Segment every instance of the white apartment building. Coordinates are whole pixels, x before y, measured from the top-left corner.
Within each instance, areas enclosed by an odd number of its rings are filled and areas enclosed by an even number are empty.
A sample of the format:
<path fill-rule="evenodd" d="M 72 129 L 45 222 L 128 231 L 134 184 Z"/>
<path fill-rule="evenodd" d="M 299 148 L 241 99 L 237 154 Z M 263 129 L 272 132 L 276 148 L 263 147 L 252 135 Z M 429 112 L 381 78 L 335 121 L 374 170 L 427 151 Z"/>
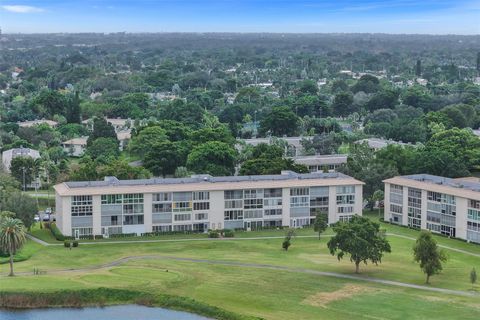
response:
<path fill-rule="evenodd" d="M 480 243 L 480 181 L 476 178 L 463 178 L 453 179 L 425 174 L 407 175 L 384 180 L 385 186 L 385 221 L 420 229 L 427 229 L 433 232 L 474 242 Z"/>
<path fill-rule="evenodd" d="M 213 177 L 209 175 L 196 175 L 189 178 L 181 178 L 126 180 L 119 180 L 114 177 L 106 177 L 104 181 L 66 182 L 56 185 L 56 213 L 57 225 L 64 235 L 77 237 L 85 235 L 100 235 L 107 236 L 122 233 L 135 233 L 139 235 L 147 232 L 192 231 L 203 232 L 209 229 L 234 229 L 239 228 L 250 230 L 265 227 L 285 226 L 300 227 L 311 224 L 318 211 L 327 214 L 329 223 L 347 220 L 355 214 L 362 215 L 362 182 L 340 173 L 319 173 L 299 174 L 289 171 L 285 171 L 278 175 Z"/>

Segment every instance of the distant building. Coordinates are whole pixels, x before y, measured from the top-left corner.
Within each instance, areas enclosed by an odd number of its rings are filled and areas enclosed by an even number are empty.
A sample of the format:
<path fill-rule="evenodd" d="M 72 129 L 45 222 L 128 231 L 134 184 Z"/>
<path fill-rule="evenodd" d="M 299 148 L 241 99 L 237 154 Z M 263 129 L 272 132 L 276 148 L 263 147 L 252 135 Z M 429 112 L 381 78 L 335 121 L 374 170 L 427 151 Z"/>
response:
<path fill-rule="evenodd" d="M 384 180 L 385 186 L 385 210 L 384 217 L 386 221 L 419 229 L 426 229 L 433 232 L 474 242 L 480 243 L 480 181 L 476 178 L 471 177 L 454 179 L 426 174 L 416 174 L 407 176 L 399 176 Z"/>
<path fill-rule="evenodd" d="M 56 198 L 56 215 L 57 225 L 64 235 L 77 237 L 93 235 L 102 235 L 107 237 L 113 234 L 132 233 L 139 235 L 150 232 L 189 231 L 204 232 L 210 229 L 244 229 L 248 231 L 266 227 L 301 227 L 312 224 L 317 213 L 323 212 L 330 223 L 349 220 L 355 214 L 362 215 L 362 182 L 340 173 L 320 173 L 298 174 L 288 170 L 279 175 L 241 176 L 213 177 L 209 175 L 197 175 L 187 178 L 120 180 L 114 177 L 106 177 L 104 181 L 65 182 L 55 186 Z"/>
<path fill-rule="evenodd" d="M 305 136 L 301 137 L 270 137 L 262 138 L 242 139 L 248 145 L 256 146 L 262 143 L 265 143 L 271 145 L 276 140 L 281 140 L 286 142 L 286 147 L 285 154 L 291 156 L 298 156 L 303 154 L 303 147 L 301 141 L 304 139 L 310 140 L 314 138 L 311 136 Z"/>
<path fill-rule="evenodd" d="M 307 166 L 310 172 L 323 172 L 325 169 L 329 172 L 336 172 L 337 168 L 342 165 L 347 163 L 347 155 L 339 154 L 332 155 L 322 155 L 300 156 L 292 157 L 295 163 Z"/>
<path fill-rule="evenodd" d="M 40 157 L 40 153 L 36 150 L 28 148 L 15 148 L 13 149 L 7 150 L 2 153 L 2 162 L 4 169 L 8 172 L 10 172 L 11 163 L 14 158 L 21 157 L 29 157 L 35 159 L 39 159 Z"/>
<path fill-rule="evenodd" d="M 62 147 L 65 153 L 73 157 L 79 157 L 83 155 L 86 149 L 86 148 L 88 137 L 84 136 L 86 137 L 75 138 L 62 142 Z"/>
<path fill-rule="evenodd" d="M 357 144 L 361 144 L 365 142 L 366 142 L 368 146 L 372 149 L 377 150 L 382 149 L 388 146 L 389 145 L 393 145 L 414 146 L 414 145 L 406 143 L 396 141 L 392 140 L 388 140 L 379 138 L 368 138 L 366 139 L 362 139 L 355 142 Z"/>
<path fill-rule="evenodd" d="M 419 85 L 426 86 L 428 84 L 428 80 L 421 78 L 417 78 L 416 81 Z"/>
<path fill-rule="evenodd" d="M 65 153 L 66 153 L 70 156 L 75 157 L 81 157 L 85 153 L 88 139 L 88 135 L 83 137 L 75 138 L 62 142 L 62 147 Z M 123 151 L 126 147 L 131 138 L 131 130 L 126 130 L 122 131 L 119 131 L 116 133 L 120 151 Z"/>
<path fill-rule="evenodd" d="M 123 130 L 125 131 L 121 131 L 117 132 L 117 138 L 119 142 L 119 145 L 120 151 L 124 150 L 127 146 L 131 138 L 131 130 Z"/>
<path fill-rule="evenodd" d="M 113 126 L 116 132 L 128 129 L 132 126 L 132 121 L 131 119 L 113 118 L 105 118 L 105 120 Z M 93 130 L 93 123 L 94 123 L 93 119 L 82 120 L 82 124 L 86 126 L 88 129 Z"/>
<path fill-rule="evenodd" d="M 37 125 L 46 124 L 51 127 L 56 127 L 58 124 L 58 122 L 51 120 L 41 119 L 39 120 L 25 121 L 21 122 L 17 122 L 17 123 L 19 126 L 20 127 L 31 127 Z"/>

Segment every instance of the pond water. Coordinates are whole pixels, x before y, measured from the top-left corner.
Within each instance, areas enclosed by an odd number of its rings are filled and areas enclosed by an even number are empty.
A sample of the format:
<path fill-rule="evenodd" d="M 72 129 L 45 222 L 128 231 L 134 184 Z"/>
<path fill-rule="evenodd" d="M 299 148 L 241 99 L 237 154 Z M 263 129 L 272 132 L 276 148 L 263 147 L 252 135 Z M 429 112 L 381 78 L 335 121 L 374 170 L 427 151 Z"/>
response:
<path fill-rule="evenodd" d="M 188 313 L 159 308 L 153 308 L 135 305 L 125 305 L 121 306 L 112 306 L 100 308 L 93 307 L 81 308 L 65 308 L 37 309 L 16 311 L 8 310 L 0 310 L 0 320 L 61 320 L 70 319 L 93 320 L 105 320 L 109 319 L 120 320 L 208 320 L 208 318 Z"/>

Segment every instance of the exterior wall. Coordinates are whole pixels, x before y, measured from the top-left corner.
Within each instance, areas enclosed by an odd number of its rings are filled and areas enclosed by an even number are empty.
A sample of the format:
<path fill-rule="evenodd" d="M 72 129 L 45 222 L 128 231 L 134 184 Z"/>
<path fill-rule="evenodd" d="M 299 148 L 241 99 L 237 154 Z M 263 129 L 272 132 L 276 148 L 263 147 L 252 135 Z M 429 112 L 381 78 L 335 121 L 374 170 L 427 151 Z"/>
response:
<path fill-rule="evenodd" d="M 454 218 L 455 224 L 454 226 L 455 230 L 455 237 L 466 240 L 470 240 L 467 235 L 468 234 L 467 227 L 468 217 L 469 203 L 470 199 L 452 195 L 444 191 L 439 193 L 454 197 L 455 201 L 455 214 Z M 429 208 L 428 203 L 441 204 L 444 202 L 436 202 L 428 199 L 428 195 L 429 189 L 425 188 L 421 190 L 421 222 L 420 229 L 426 230 L 429 229 L 427 223 L 432 224 L 432 222 L 427 219 Z M 390 196 L 391 184 L 386 182 L 385 181 L 384 217 L 385 221 L 391 221 L 394 214 L 390 210 L 391 201 Z M 409 225 L 408 220 L 408 189 L 420 189 L 403 186 L 403 208 L 402 219 L 399 224 L 407 226 Z M 435 233 L 440 233 L 444 231 L 430 230 Z M 443 225 L 443 222 L 437 222 L 438 225 Z"/>
<path fill-rule="evenodd" d="M 63 149 L 66 154 L 76 157 L 79 157 L 83 155 L 85 151 L 85 146 L 74 144 L 76 145 L 63 145 Z"/>
<path fill-rule="evenodd" d="M 102 195 L 91 195 L 92 211 L 91 216 L 71 216 L 72 196 L 61 196 L 57 193 L 57 218 L 60 229 L 65 236 L 75 236 L 72 232 L 72 228 L 83 228 L 81 232 L 90 232 L 95 235 L 111 235 L 114 231 L 124 233 L 135 233 L 139 235 L 146 232 L 175 230 L 175 226 L 187 227 L 189 231 L 197 227 L 202 227 L 206 232 L 206 229 L 247 228 L 251 225 L 251 229 L 266 226 L 275 226 L 298 227 L 312 223 L 318 208 L 325 208 L 329 223 L 338 222 L 341 216 L 346 219 L 356 214 L 361 215 L 363 206 L 362 185 L 358 184 L 347 185 L 347 187 L 354 186 L 355 190 L 350 193 L 354 198 L 353 203 L 337 205 L 337 186 L 307 186 L 294 188 L 306 189 L 309 194 L 291 196 L 291 187 L 273 188 L 282 190 L 281 198 L 270 191 L 270 197 L 265 197 L 265 192 L 268 188 L 237 189 L 233 183 L 231 190 L 241 191 L 241 205 L 242 217 L 238 219 L 225 220 L 226 210 L 237 210 L 225 208 L 225 190 L 209 191 L 209 200 L 188 200 L 191 205 L 191 210 L 174 210 L 174 201 L 173 193 L 178 192 L 173 185 L 170 192 L 166 192 L 172 194 L 170 200 L 155 201 L 152 193 L 139 193 L 143 200 L 143 212 L 126 212 L 125 205 L 132 202 L 125 202 L 125 198 L 119 202 L 110 201 L 102 205 Z M 313 199 L 319 203 L 317 196 L 312 194 L 313 188 L 321 193 L 321 197 L 328 196 L 328 203 L 323 204 L 325 200 L 321 200 L 321 204 L 311 208 Z M 167 203 L 172 205 L 169 210 L 153 213 L 153 204 Z M 125 217 L 131 215 L 143 215 L 142 224 L 137 222 L 125 224 Z M 201 209 L 195 210 L 194 202 L 209 202 L 209 209 Z M 192 219 L 175 221 L 175 214 L 190 214 Z M 252 206 L 246 207 L 245 203 L 246 199 L 257 199 L 259 207 Z M 292 206 L 293 197 L 303 197 L 303 202 L 301 206 Z M 258 190 L 256 198 L 250 198 L 246 196 L 245 190 Z M 209 216 L 206 220 L 196 220 L 196 214 L 205 213 Z M 339 207 L 350 207 L 349 212 L 340 212 Z M 124 189 L 120 189 L 117 195 L 123 195 L 127 194 Z M 198 192 L 204 190 L 198 189 L 187 192 Z M 277 209 L 281 209 L 281 215 L 276 212 Z M 85 196 L 80 191 L 77 196 Z M 267 216 L 266 210 L 272 210 Z M 276 203 L 281 200 L 281 206 Z M 267 206 L 268 202 L 274 205 Z M 325 194 L 323 188 L 327 189 Z M 104 199 L 108 199 L 106 194 Z"/>

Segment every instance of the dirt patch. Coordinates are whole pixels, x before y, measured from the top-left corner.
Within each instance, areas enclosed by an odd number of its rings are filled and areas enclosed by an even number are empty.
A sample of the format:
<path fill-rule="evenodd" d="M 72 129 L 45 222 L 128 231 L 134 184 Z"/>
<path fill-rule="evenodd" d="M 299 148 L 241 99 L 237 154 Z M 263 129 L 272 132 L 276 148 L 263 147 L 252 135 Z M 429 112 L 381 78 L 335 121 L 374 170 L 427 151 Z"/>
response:
<path fill-rule="evenodd" d="M 312 295 L 304 299 L 302 303 L 317 307 L 324 307 L 330 303 L 336 301 L 343 300 L 352 297 L 356 295 L 374 291 L 373 289 L 368 287 L 357 285 L 352 285 L 350 284 L 345 286 L 338 290 L 330 292 L 320 292 Z"/>

